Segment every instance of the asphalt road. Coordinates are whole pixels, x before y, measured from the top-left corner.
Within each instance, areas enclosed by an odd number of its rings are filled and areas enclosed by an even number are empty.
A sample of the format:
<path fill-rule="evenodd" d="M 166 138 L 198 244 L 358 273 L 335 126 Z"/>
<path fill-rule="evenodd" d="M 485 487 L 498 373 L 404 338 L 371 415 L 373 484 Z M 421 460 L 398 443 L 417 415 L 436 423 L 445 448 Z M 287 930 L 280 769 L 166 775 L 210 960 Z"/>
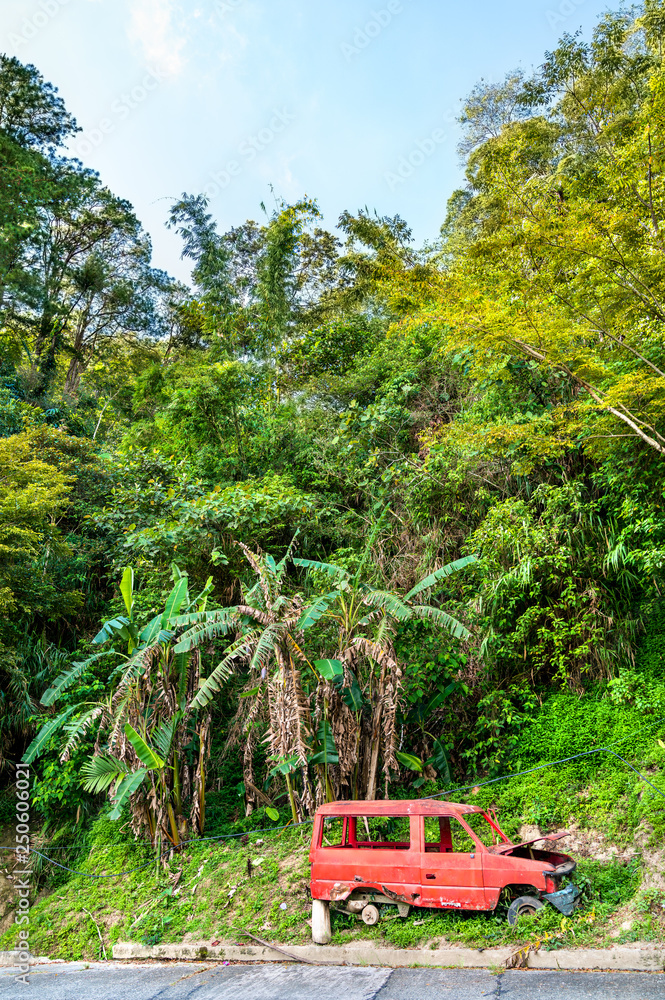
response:
<path fill-rule="evenodd" d="M 510 971 L 495 975 L 486 970 L 398 969 L 265 964 L 223 966 L 204 964 L 72 964 L 33 966 L 28 987 L 15 981 L 16 969 L 0 968 L 0 1000 L 37 997 L 41 1000 L 230 1000 L 481 1000 L 616 1000 L 665 1000 L 665 974 L 537 971 Z"/>

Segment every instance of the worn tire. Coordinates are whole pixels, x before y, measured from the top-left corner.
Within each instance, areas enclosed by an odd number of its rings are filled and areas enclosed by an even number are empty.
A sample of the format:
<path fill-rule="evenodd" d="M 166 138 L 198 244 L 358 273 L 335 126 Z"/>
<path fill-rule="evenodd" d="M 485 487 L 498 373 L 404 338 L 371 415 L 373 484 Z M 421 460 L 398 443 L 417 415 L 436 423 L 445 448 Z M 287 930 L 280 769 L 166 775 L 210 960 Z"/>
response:
<path fill-rule="evenodd" d="M 520 916 L 532 915 L 544 906 L 543 902 L 536 897 L 530 896 L 521 896 L 514 900 L 509 907 L 507 917 L 508 922 L 512 927 L 516 924 Z"/>
<path fill-rule="evenodd" d="M 313 899 L 312 904 L 312 939 L 314 943 L 324 945 L 328 944 L 331 939 L 331 924 L 329 903 L 325 900 Z"/>
<path fill-rule="evenodd" d="M 361 916 L 364 923 L 369 926 L 372 926 L 379 922 L 380 916 L 379 909 L 374 904 L 370 903 L 362 910 Z"/>

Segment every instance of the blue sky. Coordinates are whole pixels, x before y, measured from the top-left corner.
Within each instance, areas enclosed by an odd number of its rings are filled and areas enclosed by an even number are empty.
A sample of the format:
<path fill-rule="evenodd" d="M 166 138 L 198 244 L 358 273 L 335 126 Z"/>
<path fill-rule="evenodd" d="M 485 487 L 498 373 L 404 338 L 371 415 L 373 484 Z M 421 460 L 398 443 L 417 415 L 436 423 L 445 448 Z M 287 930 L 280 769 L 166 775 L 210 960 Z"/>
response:
<path fill-rule="evenodd" d="M 515 0 L 463 2 L 459 0 L 179 0 L 2 0 L 0 7 L 0 49 L 36 66 L 59 90 L 84 131 L 71 144 L 71 151 L 100 173 L 112 191 L 130 200 L 153 239 L 155 264 L 186 280 L 188 273 L 177 237 L 163 227 L 170 202 L 184 192 L 207 192 L 222 231 L 260 214 L 260 201 L 271 203 L 270 185 L 289 202 L 305 195 L 317 198 L 328 227 L 333 228 L 341 210 L 364 208 L 406 218 L 418 243 L 436 238 L 449 196 L 463 177 L 456 151 L 458 129 L 455 120 L 462 99 L 479 79 L 495 81 L 517 66 L 530 71 L 564 31 L 590 30 L 607 5 L 596 0 Z"/>

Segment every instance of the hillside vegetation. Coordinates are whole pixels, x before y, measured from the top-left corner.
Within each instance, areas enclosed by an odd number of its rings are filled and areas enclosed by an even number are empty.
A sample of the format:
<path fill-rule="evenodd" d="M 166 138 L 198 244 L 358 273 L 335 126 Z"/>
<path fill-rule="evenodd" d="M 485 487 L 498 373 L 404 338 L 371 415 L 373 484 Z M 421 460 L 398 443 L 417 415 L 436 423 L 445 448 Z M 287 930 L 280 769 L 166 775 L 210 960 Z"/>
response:
<path fill-rule="evenodd" d="M 497 809 L 507 833 L 574 828 L 569 849 L 581 855 L 587 922 L 565 932 L 579 941 L 662 939 L 665 899 L 662 844 L 665 828 L 665 552 L 665 125 L 664 2 L 646 0 L 641 10 L 603 15 L 590 40 L 565 35 L 533 76 L 511 71 L 499 84 L 478 83 L 462 107 L 465 184 L 451 196 L 436 244 L 417 249 L 404 219 L 348 210 L 327 229 L 315 199 L 261 205 L 259 215 L 222 234 L 203 195 L 184 193 L 167 214 L 193 272 L 189 287 L 152 266 L 150 240 L 129 204 L 65 150 L 78 125 L 36 67 L 0 56 L 0 770 L 3 815 L 11 822 L 15 764 L 30 764 L 33 841 L 65 869 L 35 855 L 34 946 L 68 957 L 97 955 L 100 922 L 107 946 L 122 936 L 148 941 L 231 936 L 245 927 L 283 941 L 305 939 L 307 928 L 307 825 L 279 833 L 273 828 L 306 822 L 322 802 L 343 798 L 412 797 L 445 791 Z M 432 915 L 358 930 L 338 916 L 334 933 L 382 935 L 393 942 L 518 940 L 497 916 Z M 601 747 L 612 750 L 649 779 L 649 787 L 622 759 L 604 752 L 519 776 L 519 772 Z M 100 884 L 68 871 L 122 871 L 145 864 L 139 873 Z M 204 840 L 251 831 L 248 843 Z M 553 929 L 561 919 L 549 910 L 538 922 Z"/>

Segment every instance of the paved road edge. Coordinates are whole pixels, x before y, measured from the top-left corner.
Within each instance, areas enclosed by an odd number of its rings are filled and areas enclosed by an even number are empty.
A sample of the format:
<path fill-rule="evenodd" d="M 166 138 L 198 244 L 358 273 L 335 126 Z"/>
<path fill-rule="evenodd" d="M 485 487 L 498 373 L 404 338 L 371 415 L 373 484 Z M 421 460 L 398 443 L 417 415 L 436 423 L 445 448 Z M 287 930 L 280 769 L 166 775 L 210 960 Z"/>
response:
<path fill-rule="evenodd" d="M 286 946 L 286 950 L 298 958 L 325 964 L 361 966 L 406 967 L 492 968 L 502 967 L 514 949 L 508 948 L 473 949 L 469 948 L 397 949 L 371 946 L 358 942 L 343 946 Z M 632 946 L 617 946 L 607 949 L 561 949 L 549 951 L 533 951 L 528 954 L 527 968 L 572 971 L 579 970 L 665 972 L 665 946 L 638 944 Z M 283 953 L 268 947 L 221 942 L 214 946 L 207 942 L 194 942 L 187 944 L 165 944 L 148 947 L 132 942 L 120 942 L 113 947 L 113 961 L 179 960 L 184 961 L 228 960 L 234 962 L 288 962 Z M 0 952 L 0 965 L 6 968 L 16 964 L 14 952 Z M 66 964 L 58 961 L 37 957 L 31 960 L 35 964 Z"/>
<path fill-rule="evenodd" d="M 405 949 L 374 947 L 361 942 L 340 946 L 294 945 L 281 947 L 300 959 L 335 964 L 398 967 L 421 966 L 475 968 L 502 967 L 515 949 L 508 948 L 473 949 L 469 948 Z M 607 949 L 564 949 L 530 952 L 527 963 L 528 968 L 577 970 L 584 969 L 634 971 L 665 971 L 665 947 L 645 945 L 617 946 Z M 214 959 L 247 962 L 285 961 L 285 957 L 281 952 L 257 945 L 240 945 L 222 942 L 214 946 L 207 942 L 193 942 L 189 944 L 166 944 L 147 947 L 131 942 L 115 944 L 112 957 L 117 960 L 173 959 L 188 960 Z"/>

